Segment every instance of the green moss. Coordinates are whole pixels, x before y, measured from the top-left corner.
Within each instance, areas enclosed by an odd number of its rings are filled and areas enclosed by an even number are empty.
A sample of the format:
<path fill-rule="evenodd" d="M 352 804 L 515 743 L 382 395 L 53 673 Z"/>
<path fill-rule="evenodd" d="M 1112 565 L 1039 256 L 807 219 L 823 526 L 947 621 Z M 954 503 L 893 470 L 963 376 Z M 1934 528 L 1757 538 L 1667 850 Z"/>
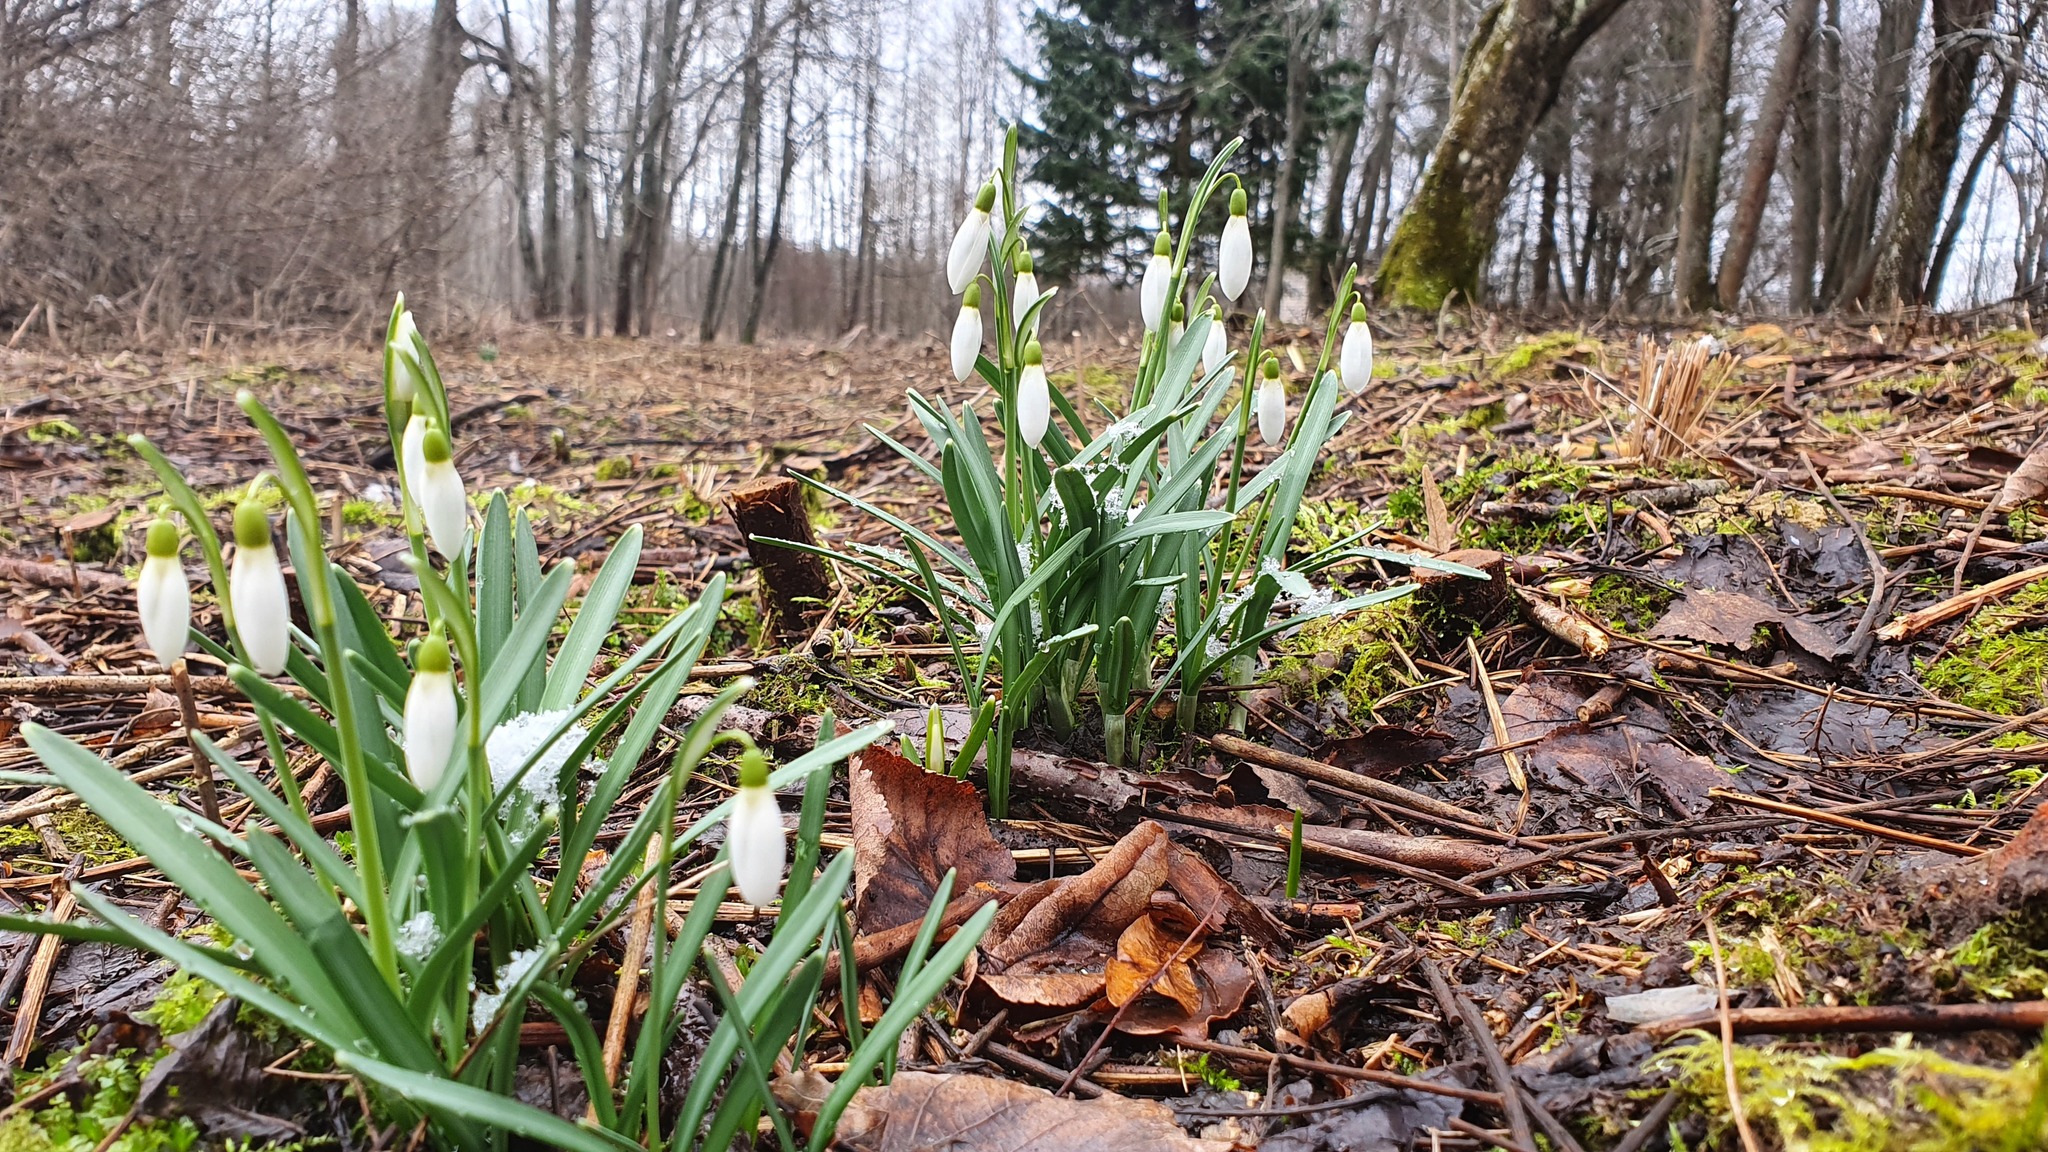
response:
<path fill-rule="evenodd" d="M 1877 430 L 1891 422 L 1892 414 L 1888 409 L 1875 408 L 1849 411 L 1824 411 L 1817 417 L 1822 425 L 1834 433 L 1847 435 Z"/>
<path fill-rule="evenodd" d="M 1886 1047 L 1853 1057 L 1811 1052 L 1791 1045 L 1735 1046 L 1732 1065 L 1747 1119 L 1759 1134 L 1779 1147 L 1825 1152 L 2011 1152 L 2040 1148 L 2048 1135 L 2048 1070 L 2040 1049 L 2005 1069 L 1960 1063 L 1921 1049 Z M 1671 1073 L 1686 1105 L 1707 1119 L 1707 1147 L 1732 1147 L 1734 1138 L 1719 1040 L 1703 1037 L 1655 1056 L 1652 1067 Z"/>
<path fill-rule="evenodd" d="M 403 520 L 397 513 L 381 503 L 364 499 L 354 499 L 344 502 L 341 512 L 344 525 L 360 529 L 372 529 L 400 526 Z"/>
<path fill-rule="evenodd" d="M 1594 578 L 1587 605 L 1600 620 L 1629 631 L 1644 631 L 1660 619 L 1675 598 L 1675 594 L 1655 584 L 1615 574 L 1607 574 Z"/>
<path fill-rule="evenodd" d="M 1403 686 L 1403 664 L 1395 645 L 1413 647 L 1419 631 L 1414 612 L 1408 601 L 1396 601 L 1344 616 L 1312 620 L 1279 643 L 1281 655 L 1266 675 L 1266 682 L 1285 685 L 1290 697 L 1300 699 L 1334 690 L 1344 697 L 1352 717 L 1370 716 L 1385 696 Z"/>
<path fill-rule="evenodd" d="M 1121 399 L 1125 384 L 1124 379 L 1116 369 L 1110 366 L 1083 362 L 1074 368 L 1047 373 L 1048 382 L 1057 387 L 1079 406 L 1083 398 L 1110 401 Z"/>
<path fill-rule="evenodd" d="M 164 1036 L 174 1035 L 197 1026 L 225 994 L 220 988 L 194 975 L 180 971 L 172 974 L 159 989 L 156 998 L 150 1006 L 137 1014 L 140 1019 L 157 1027 Z"/>
<path fill-rule="evenodd" d="M 34 443 L 46 443 L 64 441 L 75 441 L 83 438 L 83 432 L 65 419 L 49 419 L 30 426 L 26 429 L 27 438 Z"/>
<path fill-rule="evenodd" d="M 1187 1075 L 1195 1078 L 1210 1089 L 1219 1092 L 1239 1091 L 1242 1087 L 1241 1082 L 1229 1073 L 1229 1069 L 1219 1063 L 1212 1062 L 1208 1053 L 1202 1053 L 1191 1058 L 1183 1054 L 1172 1055 L 1170 1066 Z"/>
<path fill-rule="evenodd" d="M 72 807 L 53 814 L 53 822 L 66 846 L 85 857 L 90 864 L 103 864 L 132 859 L 137 856 L 136 851 L 99 817 L 83 807 Z"/>
<path fill-rule="evenodd" d="M 2018 715 L 2038 709 L 2048 697 L 2048 580 L 2028 585 L 2002 604 L 1983 609 L 1950 642 L 1944 655 L 1918 664 L 1924 686 L 1947 700 L 2002 715 Z"/>
<path fill-rule="evenodd" d="M 1493 366 L 1492 375 L 1495 380 L 1501 380 L 1521 374 L 1573 351 L 1583 344 L 1597 351 L 1597 345 L 1581 333 L 1573 331 L 1558 331 L 1524 339 L 1502 356 Z"/>
<path fill-rule="evenodd" d="M 1479 300 L 1479 283 L 1491 246 L 1491 230 L 1474 218 L 1473 206 L 1463 186 L 1462 165 L 1430 164 L 1420 189 L 1403 215 L 1381 261 L 1376 281 L 1376 299 L 1394 307 L 1438 311 L 1455 291 L 1465 304 Z"/>
<path fill-rule="evenodd" d="M 74 1069 L 83 1086 L 75 1092 L 61 1093 L 33 1112 L 17 1114 L 0 1127 L 0 1152 L 86 1152 L 96 1148 L 120 1125 L 133 1107 L 142 1082 L 160 1054 L 143 1055 L 129 1048 L 109 1054 L 85 1058 Z M 189 1118 L 167 1120 L 140 1120 L 110 1145 L 110 1152 L 185 1152 L 198 1146 L 199 1131 Z M 72 1052 L 53 1053 L 45 1069 L 16 1078 L 17 1095 L 25 1095 L 51 1082 L 71 1059 Z"/>
<path fill-rule="evenodd" d="M 595 469 L 595 479 L 600 482 L 606 482 L 630 478 L 635 474 L 634 464 L 629 457 L 620 456 L 601 459 Z"/>
<path fill-rule="evenodd" d="M 2008 917 L 1983 925 L 1959 945 L 1936 960 L 1932 976 L 1938 987 L 1964 989 L 1971 999 L 2038 999 L 2048 990 L 2048 951 L 2038 946 L 2042 942 L 2018 920 Z"/>

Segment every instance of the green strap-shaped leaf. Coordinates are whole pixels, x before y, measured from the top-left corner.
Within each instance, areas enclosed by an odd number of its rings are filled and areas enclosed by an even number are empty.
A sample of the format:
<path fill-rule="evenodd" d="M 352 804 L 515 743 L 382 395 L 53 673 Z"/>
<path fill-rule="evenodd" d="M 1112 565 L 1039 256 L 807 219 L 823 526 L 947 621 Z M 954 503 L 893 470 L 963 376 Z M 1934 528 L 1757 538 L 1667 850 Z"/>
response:
<path fill-rule="evenodd" d="M 493 493 L 487 507 L 482 534 L 478 544 L 476 584 L 476 613 L 478 641 L 483 668 L 477 671 L 487 677 L 512 629 L 515 601 L 512 532 L 508 505 L 502 491 Z"/>
<path fill-rule="evenodd" d="M 425 1075 L 355 1052 L 338 1049 L 333 1054 L 338 1065 L 386 1089 L 441 1120 L 455 1118 L 489 1131 L 512 1132 L 540 1142 L 545 1146 L 579 1152 L 641 1152 L 639 1145 L 616 1135 L 588 1125 L 573 1124 L 557 1116 L 495 1092 L 446 1079 Z"/>
<path fill-rule="evenodd" d="M 576 701 L 607 636 L 611 635 L 618 611 L 630 589 L 641 551 L 643 532 L 639 525 L 632 525 L 618 538 L 582 601 L 568 633 L 548 673 L 540 708 L 547 711 L 569 707 Z"/>

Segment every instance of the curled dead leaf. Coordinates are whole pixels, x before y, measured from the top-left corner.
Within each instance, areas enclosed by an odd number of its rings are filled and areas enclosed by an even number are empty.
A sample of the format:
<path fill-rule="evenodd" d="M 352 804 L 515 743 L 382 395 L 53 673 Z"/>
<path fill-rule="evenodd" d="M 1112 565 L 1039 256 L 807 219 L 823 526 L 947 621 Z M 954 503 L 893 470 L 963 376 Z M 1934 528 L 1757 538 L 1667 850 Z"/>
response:
<path fill-rule="evenodd" d="M 902 1071 L 886 1086 L 860 1089 L 839 1121 L 834 1145 L 860 1152 L 921 1152 L 932 1148 L 955 1152 L 1064 1152 L 1085 1148 L 1095 1152 L 1231 1152 L 1231 1142 L 1190 1138 L 1181 1130 L 1166 1105 L 1109 1094 L 1090 1100 L 1065 1099 L 1038 1087 L 986 1077 Z"/>
<path fill-rule="evenodd" d="M 1199 939 L 1189 943 L 1191 933 L 1166 931 L 1156 916 L 1149 913 L 1136 919 L 1119 937 L 1116 954 L 1106 965 L 1106 997 L 1113 1006 L 1121 1007 L 1142 994 L 1155 994 L 1173 1000 L 1191 1014 L 1201 1007 L 1201 992 L 1196 986 L 1191 963 L 1204 949 Z"/>
<path fill-rule="evenodd" d="M 855 867 L 856 921 L 862 932 L 878 932 L 922 920 L 947 869 L 957 869 L 955 896 L 980 883 L 1013 881 L 1015 874 L 1014 858 L 992 835 L 978 794 L 970 782 L 926 771 L 891 748 L 877 744 L 853 759 L 849 788 Z"/>

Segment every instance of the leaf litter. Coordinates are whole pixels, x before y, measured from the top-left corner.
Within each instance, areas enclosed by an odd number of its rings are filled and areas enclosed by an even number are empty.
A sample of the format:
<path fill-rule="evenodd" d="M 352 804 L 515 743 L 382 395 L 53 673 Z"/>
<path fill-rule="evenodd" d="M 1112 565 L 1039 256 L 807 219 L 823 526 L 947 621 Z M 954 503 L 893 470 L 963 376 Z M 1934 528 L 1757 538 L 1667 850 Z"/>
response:
<path fill-rule="evenodd" d="M 958 899 L 1004 903 L 969 974 L 913 1032 L 891 1085 L 862 1089 L 839 1132 L 849 1147 L 1397 1148 L 1512 1143 L 1505 1089 L 1588 1148 L 1613 1146 L 1650 1115 L 1689 1147 L 1733 1147 L 1728 1108 L 1697 1053 L 1659 1062 L 1653 1024 L 1722 998 L 1705 926 L 1717 929 L 1730 1008 L 1794 1011 L 1778 1047 L 1738 1038 L 1738 1075 L 1754 1085 L 1799 1078 L 1801 1099 L 1880 1100 L 1915 1066 L 1878 1052 L 1890 1033 L 1842 1031 L 1842 1012 L 1864 1004 L 1921 1012 L 1915 1042 L 1956 1068 L 2027 1069 L 2027 1032 L 1941 1025 L 1943 1011 L 2038 998 L 2048 838 L 2026 822 L 2041 798 L 2048 633 L 2025 574 L 2046 554 L 2039 354 L 2031 342 L 1955 320 L 1876 334 L 1819 324 L 1726 334 L 1731 370 L 1691 434 L 1654 464 L 1628 457 L 1626 385 L 1658 351 L 1625 330 L 1587 329 L 1567 356 L 1496 372 L 1515 344 L 1495 318 L 1386 331 L 1392 375 L 1357 405 L 1315 500 L 1388 547 L 1427 547 L 1502 574 L 1497 587 L 1453 580 L 1359 629 L 1325 628 L 1302 676 L 1273 650 L 1238 753 L 1148 728 L 1139 769 L 1101 764 L 1098 749 L 1029 732 L 1016 760 L 1021 818 L 991 826 L 973 783 L 937 776 L 881 746 L 861 758 L 828 814 L 827 834 L 855 847 L 860 941 L 904 934 L 950 868 Z M 820 472 L 921 515 L 921 482 L 859 431 L 874 411 L 899 411 L 902 379 L 941 379 L 944 350 L 915 345 L 652 352 L 590 383 L 573 345 L 538 336 L 484 364 L 450 365 L 475 475 L 521 492 L 551 554 L 595 560 L 628 522 L 649 533 L 635 596 L 689 596 L 709 572 L 743 568 L 746 548 L 716 498 L 737 481 L 788 467 Z M 11 422 L 0 440 L 18 499 L 0 512 L 9 640 L 0 647 L 0 731 L 27 717 L 63 725 L 173 803 L 195 803 L 188 774 L 160 769 L 177 754 L 176 704 L 155 683 L 117 692 L 64 679 L 144 672 L 122 579 L 153 497 L 118 455 L 26 439 Z M 261 447 L 221 431 L 215 415 L 254 361 L 267 399 L 318 438 L 309 462 L 355 542 L 342 561 L 392 616 L 409 610 L 365 395 L 375 366 L 325 349 L 241 347 L 188 360 L 131 355 L 117 374 L 90 359 L 18 354 L 0 363 L 6 391 L 104 441 L 146 427 L 210 494 L 247 480 Z M 893 716 L 913 736 L 937 703 L 954 750 L 970 722 L 930 621 L 895 596 L 852 582 L 795 641 L 778 641 L 741 596 L 701 677 L 758 676 L 737 717 L 764 745 L 801 748 L 827 706 L 845 717 Z M 0 791 L 0 902 L 30 912 L 56 903 L 68 871 L 141 916 L 191 929 L 191 908 L 33 785 Z M 38 994 L 29 1051 L 62 1068 L 87 1036 L 121 1035 L 101 988 L 163 979 L 117 949 L 91 982 L 39 970 L 32 940 L 0 940 L 5 1011 Z M 238 1083 L 232 1012 L 153 1050 L 160 1084 L 192 1074 Z M 196 702 L 210 731 L 254 734 L 240 697 L 213 681 Z M 735 369 L 776 393 L 739 414 L 706 402 Z M 789 1059 L 792 1078 L 845 1055 L 845 1038 L 823 1029 Z M 568 1048 L 537 1019 L 522 1030 L 536 1071 L 568 1064 Z M 81 560 L 54 550 L 79 525 L 112 532 L 113 556 Z M 767 931 L 753 910 L 720 905 L 720 939 L 743 948 Z M 594 952 L 583 995 L 607 1003 L 623 939 Z M 1294 810 L 1308 812 L 1300 892 L 1283 891 Z M 366 1131 L 305 1109 L 273 1120 L 358 1141 Z M 879 997 L 895 955 L 857 946 L 861 980 Z M 137 1096 L 136 1124 L 172 1121 L 165 1090 Z M 1475 1007 L 1482 1035 L 1437 997 L 1431 973 Z M 317 780 L 307 793 L 317 815 L 334 812 L 336 789 Z M 838 369 L 840 396 L 809 387 L 821 362 Z M 684 799 L 687 816 L 720 798 L 709 782 Z M 0 749 L 0 770 L 30 767 L 16 741 Z M 236 1132 L 231 1119 L 188 1117 L 216 1138 Z M 1382 575 L 1363 563 L 1337 578 L 1366 585 Z M 1922 615 L 1894 641 L 1878 628 Z"/>

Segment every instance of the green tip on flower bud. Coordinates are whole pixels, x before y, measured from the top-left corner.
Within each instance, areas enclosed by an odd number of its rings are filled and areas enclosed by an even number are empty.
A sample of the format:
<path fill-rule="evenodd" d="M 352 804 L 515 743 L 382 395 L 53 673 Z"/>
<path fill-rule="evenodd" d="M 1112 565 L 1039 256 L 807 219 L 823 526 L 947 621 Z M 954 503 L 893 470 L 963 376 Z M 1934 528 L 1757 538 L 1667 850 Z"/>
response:
<path fill-rule="evenodd" d="M 160 558 L 173 558 L 178 555 L 180 538 L 176 525 L 168 519 L 158 519 L 151 524 L 147 531 L 145 546 L 148 556 Z"/>
<path fill-rule="evenodd" d="M 979 310 L 981 303 L 981 284 L 977 281 L 968 286 L 963 294 L 962 305 L 964 310 Z"/>
<path fill-rule="evenodd" d="M 436 425 L 430 425 L 423 438 L 421 449 L 423 458 L 430 463 L 443 463 L 449 461 L 452 456 L 451 446 L 445 433 Z"/>
<path fill-rule="evenodd" d="M 1247 214 L 1248 206 L 1248 198 L 1244 188 L 1240 187 L 1233 190 L 1229 204 L 1230 214 L 1234 216 L 1243 216 Z"/>
<path fill-rule="evenodd" d="M 1015 258 L 1014 267 L 1017 274 L 1034 274 L 1034 264 L 1028 249 L 1020 249 Z"/>
<path fill-rule="evenodd" d="M 1170 312 L 1170 317 L 1173 322 L 1177 323 L 1184 322 L 1186 311 L 1184 306 L 1180 301 L 1175 301 L 1172 305 Z"/>
<path fill-rule="evenodd" d="M 1362 302 L 1357 302 L 1353 304 L 1350 317 L 1352 323 L 1365 323 L 1367 319 L 1366 311 Z"/>
<path fill-rule="evenodd" d="M 1209 315 L 1212 321 L 1220 323 L 1222 319 L 1220 304 L 1212 302 L 1209 308 Z"/>
<path fill-rule="evenodd" d="M 270 547 L 272 543 L 271 525 L 263 508 L 253 500 L 244 500 L 237 505 L 233 518 L 234 536 L 238 546 L 244 548 Z"/>
<path fill-rule="evenodd" d="M 1276 380 L 1280 378 L 1280 364 L 1277 356 L 1269 356 L 1265 359 L 1262 370 L 1264 378 L 1270 380 Z"/>
<path fill-rule="evenodd" d="M 415 671 L 424 674 L 448 674 L 452 668 L 448 642 L 438 628 L 418 644 L 414 657 Z"/>
<path fill-rule="evenodd" d="M 766 757 L 758 748 L 748 747 L 741 756 L 739 780 L 741 788 L 751 788 L 766 787 L 768 780 L 768 765 Z"/>
<path fill-rule="evenodd" d="M 1023 354 L 1023 362 L 1027 365 L 1042 365 L 1043 361 L 1042 347 L 1038 339 L 1031 339 L 1025 346 Z"/>
<path fill-rule="evenodd" d="M 994 182 L 985 182 L 978 192 L 975 199 L 975 206 L 977 210 L 986 213 L 991 211 L 995 202 L 996 188 Z"/>
<path fill-rule="evenodd" d="M 1171 239 L 1165 231 L 1161 231 L 1156 237 L 1154 247 L 1154 255 L 1159 256 L 1169 256 L 1171 252 Z"/>

